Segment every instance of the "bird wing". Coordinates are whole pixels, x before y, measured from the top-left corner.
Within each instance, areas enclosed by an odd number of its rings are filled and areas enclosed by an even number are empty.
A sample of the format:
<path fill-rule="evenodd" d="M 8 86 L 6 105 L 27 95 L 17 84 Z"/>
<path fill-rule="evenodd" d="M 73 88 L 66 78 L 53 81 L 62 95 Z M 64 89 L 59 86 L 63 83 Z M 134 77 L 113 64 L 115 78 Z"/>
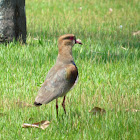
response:
<path fill-rule="evenodd" d="M 42 104 L 46 104 L 55 99 L 59 97 L 63 96 L 68 92 L 75 82 L 76 79 L 78 74 L 78 70 L 77 69 L 74 65 L 70 64 L 62 67 L 57 68 L 59 69 L 53 68 L 51 68 L 55 70 L 54 75 L 47 76 L 46 80 L 45 81 L 40 89 L 38 94 L 35 100 L 35 102 Z"/>

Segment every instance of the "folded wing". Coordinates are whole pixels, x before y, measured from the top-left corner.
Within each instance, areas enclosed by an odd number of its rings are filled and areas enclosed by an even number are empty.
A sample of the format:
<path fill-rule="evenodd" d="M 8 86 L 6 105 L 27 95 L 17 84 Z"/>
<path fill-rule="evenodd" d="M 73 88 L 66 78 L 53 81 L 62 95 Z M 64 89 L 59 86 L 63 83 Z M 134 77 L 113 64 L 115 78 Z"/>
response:
<path fill-rule="evenodd" d="M 45 81 L 39 91 L 37 96 L 35 100 L 36 103 L 42 104 L 46 104 L 55 99 L 59 97 L 63 96 L 68 92 L 75 82 L 76 79 L 78 74 L 77 68 L 73 65 L 67 65 L 69 66 L 62 67 L 55 71 L 53 76 L 51 73 L 51 76 L 47 76 Z"/>

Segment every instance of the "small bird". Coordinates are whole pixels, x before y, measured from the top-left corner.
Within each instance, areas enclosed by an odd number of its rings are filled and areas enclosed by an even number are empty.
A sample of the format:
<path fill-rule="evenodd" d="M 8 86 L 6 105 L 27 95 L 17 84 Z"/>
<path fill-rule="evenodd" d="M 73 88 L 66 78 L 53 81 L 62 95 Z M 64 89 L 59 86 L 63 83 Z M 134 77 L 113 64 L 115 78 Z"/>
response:
<path fill-rule="evenodd" d="M 58 117 L 58 98 L 64 96 L 62 104 L 65 113 L 66 115 L 65 103 L 66 93 L 72 88 L 75 83 L 75 82 L 78 77 L 78 70 L 74 61 L 72 54 L 72 47 L 76 44 L 81 44 L 82 46 L 81 40 L 77 39 L 76 41 L 76 37 L 72 34 L 67 34 L 60 36 L 58 40 L 58 56 L 56 62 L 56 64 L 51 68 L 46 77 L 45 81 L 41 87 L 36 98 L 35 99 L 34 105 L 37 106 L 39 106 L 43 104 L 47 104 L 53 100 L 56 99 L 56 112 Z"/>

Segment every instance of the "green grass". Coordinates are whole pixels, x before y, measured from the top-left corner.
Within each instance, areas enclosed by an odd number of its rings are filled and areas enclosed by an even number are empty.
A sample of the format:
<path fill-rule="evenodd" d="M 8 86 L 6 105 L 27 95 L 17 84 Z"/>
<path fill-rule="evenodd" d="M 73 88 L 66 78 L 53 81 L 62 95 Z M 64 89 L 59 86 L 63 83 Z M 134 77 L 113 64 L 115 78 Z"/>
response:
<path fill-rule="evenodd" d="M 140 36 L 133 36 L 132 32 L 140 30 L 140 8 L 139 10 L 140 4 L 137 0 L 119 0 L 115 1 L 111 0 L 53 0 L 26 0 L 27 29 L 28 28 L 27 44 L 25 45 L 15 42 L 5 45 L 0 44 L 0 76 L 0 87 L 1 91 L 0 96 L 0 140 L 19 139 L 17 140 L 26 139 L 24 140 L 33 139 L 66 139 L 70 140 L 73 139 L 77 140 L 86 139 L 118 140 L 119 139 L 138 140 L 140 137 L 140 112 L 126 111 L 126 109 L 140 109 L 140 40 Z M 44 80 L 49 69 L 54 65 L 57 55 L 57 40 L 59 36 L 67 33 L 72 33 L 82 40 L 83 46 L 76 45 L 73 49 L 73 56 L 79 71 L 79 80 L 76 86 L 67 94 L 66 101 L 66 106 L 67 114 L 65 115 L 61 105 L 62 99 L 59 98 L 59 118 L 57 121 L 55 106 L 55 101 L 52 102 L 39 108 L 34 107 L 22 107 L 15 102 L 22 101 L 32 105 L 40 87 Z M 21 127 L 23 123 L 33 123 L 44 120 L 48 120 L 51 122 L 50 126 L 45 130 L 34 128 L 28 128 L 26 129 Z M 96 106 L 106 109 L 106 114 L 102 115 L 94 115 L 89 113 L 89 110 Z M 109 13 L 109 8 L 113 9 L 113 13 Z M 83 10 L 79 10 L 81 6 Z M 123 28 L 119 28 L 121 24 Z"/>

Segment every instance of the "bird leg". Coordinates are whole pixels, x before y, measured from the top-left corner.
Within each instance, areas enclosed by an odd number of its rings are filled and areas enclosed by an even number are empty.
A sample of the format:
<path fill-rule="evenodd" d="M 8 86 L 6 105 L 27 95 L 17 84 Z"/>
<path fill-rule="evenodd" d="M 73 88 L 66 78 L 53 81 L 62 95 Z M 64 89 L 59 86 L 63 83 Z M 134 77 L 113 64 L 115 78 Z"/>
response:
<path fill-rule="evenodd" d="M 57 118 L 58 116 L 58 99 L 56 99 L 56 108 Z"/>
<path fill-rule="evenodd" d="M 66 97 L 65 95 L 62 103 L 62 105 L 65 113 L 66 115 L 65 103 L 65 97 Z"/>

